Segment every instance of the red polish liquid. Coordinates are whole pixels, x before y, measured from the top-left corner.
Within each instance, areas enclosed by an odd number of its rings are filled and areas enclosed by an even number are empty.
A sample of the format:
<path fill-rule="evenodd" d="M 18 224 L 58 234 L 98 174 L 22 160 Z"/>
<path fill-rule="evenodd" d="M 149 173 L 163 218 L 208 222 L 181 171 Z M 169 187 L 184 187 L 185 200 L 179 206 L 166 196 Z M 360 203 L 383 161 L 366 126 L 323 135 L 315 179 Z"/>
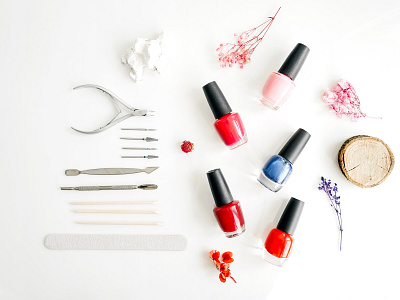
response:
<path fill-rule="evenodd" d="M 244 227 L 245 223 L 242 210 L 239 201 L 234 201 L 230 203 L 220 207 L 215 207 L 213 211 L 221 229 L 226 233 L 227 237 L 233 237 L 238 235 L 245 231 Z"/>
<path fill-rule="evenodd" d="M 244 144 L 248 141 L 247 135 L 242 121 L 238 113 L 229 113 L 217 120 L 214 124 L 215 128 L 223 141 L 228 148 L 232 150 L 237 147 Z"/>
<path fill-rule="evenodd" d="M 288 258 L 290 254 L 292 247 L 294 241 L 292 236 L 280 230 L 275 228 L 275 229 L 271 230 L 265 242 L 264 246 L 267 251 L 272 255 L 279 258 Z"/>

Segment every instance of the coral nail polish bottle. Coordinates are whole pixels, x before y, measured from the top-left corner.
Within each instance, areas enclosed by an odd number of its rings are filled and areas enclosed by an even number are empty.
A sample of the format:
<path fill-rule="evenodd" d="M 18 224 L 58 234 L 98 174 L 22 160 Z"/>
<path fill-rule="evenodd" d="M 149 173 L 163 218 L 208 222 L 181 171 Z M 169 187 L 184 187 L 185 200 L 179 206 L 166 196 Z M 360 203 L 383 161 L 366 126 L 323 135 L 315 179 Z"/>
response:
<path fill-rule="evenodd" d="M 291 252 L 294 240 L 293 236 L 302 212 L 304 206 L 304 202 L 292 197 L 289 201 L 282 215 L 276 228 L 271 230 L 271 231 L 267 237 L 262 252 L 262 258 L 274 265 L 281 266 L 285 263 L 289 256 Z"/>
<path fill-rule="evenodd" d="M 220 169 L 216 169 L 208 172 L 207 176 L 216 206 L 213 211 L 221 229 L 225 233 L 226 237 L 230 238 L 238 236 L 245 231 L 245 223 L 242 210 L 239 201 L 234 201 L 228 186 L 222 173 Z"/>
<path fill-rule="evenodd" d="M 292 172 L 293 168 L 293 164 L 296 160 L 304 148 L 308 141 L 311 136 L 308 132 L 303 129 L 299 128 L 293 135 L 277 155 L 273 155 L 266 163 L 261 172 L 257 180 L 263 185 L 272 191 L 275 192 L 279 191 L 288 180 Z"/>
<path fill-rule="evenodd" d="M 262 96 L 260 101 L 266 106 L 272 109 L 276 110 L 280 108 L 290 95 L 295 87 L 294 81 L 296 77 L 304 63 L 310 51 L 308 47 L 300 43 L 298 43 L 286 59 L 279 71 L 271 74 L 265 84 L 262 91 Z"/>
<path fill-rule="evenodd" d="M 244 144 L 248 141 L 247 135 L 242 121 L 238 113 L 233 113 L 232 110 L 222 92 L 215 81 L 213 81 L 202 87 L 209 105 L 216 119 L 214 126 L 219 135 L 227 147 L 231 150 Z"/>

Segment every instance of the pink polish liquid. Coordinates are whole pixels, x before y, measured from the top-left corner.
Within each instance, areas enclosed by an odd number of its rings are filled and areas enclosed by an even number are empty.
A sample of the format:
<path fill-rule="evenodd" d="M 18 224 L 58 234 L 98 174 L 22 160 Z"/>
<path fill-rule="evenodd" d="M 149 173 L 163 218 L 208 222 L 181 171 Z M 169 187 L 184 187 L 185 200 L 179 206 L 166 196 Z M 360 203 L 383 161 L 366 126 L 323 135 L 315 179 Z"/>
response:
<path fill-rule="evenodd" d="M 276 110 L 280 108 L 286 101 L 291 94 L 295 87 L 294 80 L 304 63 L 310 50 L 307 46 L 299 43 L 291 52 L 281 67 L 278 72 L 275 72 L 270 75 L 263 88 L 262 92 L 261 103 L 270 108 Z"/>
<path fill-rule="evenodd" d="M 262 97 L 260 101 L 266 106 L 270 108 L 275 110 L 279 109 L 288 98 L 291 94 L 295 87 L 294 82 L 287 76 L 283 74 L 274 72 L 270 76 L 264 86 L 262 92 Z"/>

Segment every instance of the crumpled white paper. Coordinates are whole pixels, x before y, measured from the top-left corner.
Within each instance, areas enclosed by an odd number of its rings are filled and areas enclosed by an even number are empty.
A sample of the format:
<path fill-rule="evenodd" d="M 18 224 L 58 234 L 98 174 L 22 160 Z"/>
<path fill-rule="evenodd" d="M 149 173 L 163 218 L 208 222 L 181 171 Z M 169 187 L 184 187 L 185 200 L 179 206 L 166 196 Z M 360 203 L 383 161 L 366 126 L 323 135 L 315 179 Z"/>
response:
<path fill-rule="evenodd" d="M 137 38 L 133 45 L 128 49 L 126 53 L 122 58 L 122 63 L 130 66 L 131 70 L 130 75 L 135 82 L 140 81 L 143 79 L 144 70 L 147 69 L 156 71 L 159 73 L 163 72 L 172 55 L 173 39 L 169 34 L 162 32 L 159 37 L 153 40 L 142 38 Z"/>

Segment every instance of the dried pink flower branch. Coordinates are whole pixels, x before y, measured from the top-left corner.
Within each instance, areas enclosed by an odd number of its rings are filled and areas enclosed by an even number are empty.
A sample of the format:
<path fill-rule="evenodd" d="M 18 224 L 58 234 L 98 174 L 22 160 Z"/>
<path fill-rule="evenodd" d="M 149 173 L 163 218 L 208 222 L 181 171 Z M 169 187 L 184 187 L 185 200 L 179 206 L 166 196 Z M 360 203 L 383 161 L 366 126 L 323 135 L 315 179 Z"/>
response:
<path fill-rule="evenodd" d="M 322 97 L 325 102 L 330 104 L 330 107 L 340 119 L 344 115 L 348 116 L 352 121 L 356 121 L 362 117 L 369 117 L 361 111 L 360 102 L 358 97 L 352 84 L 345 80 L 341 79 L 338 83 L 331 88 L 326 90 Z M 381 119 L 380 117 L 370 117 L 375 118 Z"/>
<path fill-rule="evenodd" d="M 246 31 L 239 34 L 234 34 L 234 36 L 238 36 L 238 40 L 236 44 L 228 43 L 218 45 L 220 46 L 216 49 L 219 58 L 220 66 L 224 68 L 227 67 L 231 67 L 235 64 L 239 64 L 242 69 L 245 64 L 251 62 L 251 56 L 256 48 L 263 39 L 266 33 L 267 33 L 280 9 L 280 7 L 273 17 L 269 17 L 268 20 L 256 27 Z M 262 30 L 256 35 L 252 35 L 257 32 L 258 28 Z"/>

